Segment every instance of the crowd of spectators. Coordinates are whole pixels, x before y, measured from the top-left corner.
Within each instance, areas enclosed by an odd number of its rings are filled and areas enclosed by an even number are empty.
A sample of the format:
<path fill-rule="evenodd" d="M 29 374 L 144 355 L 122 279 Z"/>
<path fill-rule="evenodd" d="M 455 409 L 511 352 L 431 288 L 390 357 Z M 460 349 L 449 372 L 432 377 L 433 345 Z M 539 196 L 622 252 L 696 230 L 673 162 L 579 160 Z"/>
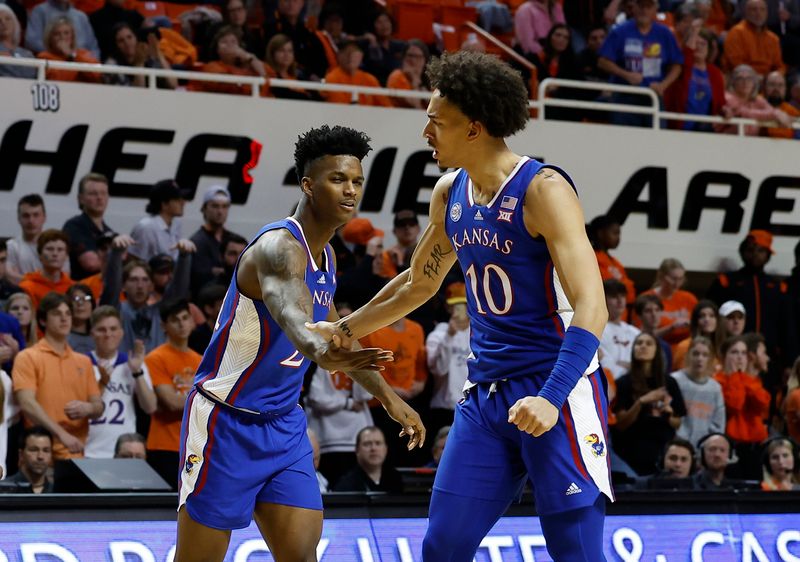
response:
<path fill-rule="evenodd" d="M 745 134 L 800 139 L 800 130 L 791 128 L 800 115 L 800 0 L 603 0 L 595 3 L 578 0 L 505 0 L 475 3 L 475 20 L 531 62 L 536 74 L 530 85 L 549 77 L 638 86 L 652 90 L 663 109 L 690 115 L 753 118 L 762 124 L 747 126 Z M 171 18 L 148 7 L 170 2 L 63 0 L 0 0 L 0 56 L 33 57 L 54 61 L 99 62 L 139 68 L 186 69 L 237 76 L 289 79 L 427 92 L 424 68 L 428 58 L 446 47 L 440 36 L 430 45 L 416 39 L 398 40 L 393 2 L 320 0 L 214 0 L 206 4 L 185 6 L 185 11 Z M 421 108 L 425 103 L 419 99 L 277 87 L 265 83 L 260 92 L 262 96 L 368 105 Z M 652 118 L 646 114 L 549 108 L 547 118 L 648 126 Z M 552 97 L 649 106 L 652 99 L 640 94 L 552 87 L 545 94 Z M 48 68 L 48 79 L 146 86 L 145 76 Z M 252 94 L 249 84 L 206 81 L 179 82 L 173 78 L 158 78 L 158 87 L 245 95 Z M 736 125 L 687 120 L 669 122 L 674 129 L 736 133 Z M 35 77 L 35 68 L 0 64 L 0 76 Z M 463 49 L 487 50 L 485 42 L 471 33 L 462 45 Z M 518 67 L 528 77 L 531 65 Z"/>
<path fill-rule="evenodd" d="M 0 468 L 9 481 L 0 491 L 52 491 L 52 462 L 72 458 L 144 458 L 169 485 L 176 487 L 180 425 L 185 402 L 246 239 L 227 228 L 231 201 L 227 188 L 213 185 L 202 194 L 202 226 L 187 239 L 181 228 L 185 193 L 173 179 L 153 184 L 143 217 L 128 234 L 119 233 L 104 218 L 109 199 L 107 180 L 92 172 L 80 180 L 76 214 L 59 229 L 48 227 L 45 204 L 39 195 L 25 195 L 17 204 L 20 235 L 0 243 L 2 286 L 0 324 Z M 800 364 L 797 333 L 800 316 L 800 243 L 796 251 L 798 264 L 788 279 L 778 279 L 763 271 L 773 253 L 771 233 L 754 229 L 740 242 L 741 269 L 720 273 L 702 295 L 685 290 L 686 270 L 677 258 L 665 258 L 656 267 L 652 287 L 636 287 L 613 254 L 621 239 L 620 223 L 605 215 L 586 225 L 604 282 L 609 319 L 598 354 L 608 383 L 610 404 L 608 453 L 617 487 L 635 489 L 760 487 L 766 490 L 788 490 L 800 487 L 797 442 L 800 437 Z M 465 284 L 456 267 L 447 276 L 440 294 L 410 315 L 362 339 L 362 345 L 392 350 L 395 359 L 381 373 L 391 387 L 421 413 L 431 439 L 423 450 L 407 451 L 395 425 L 375 399 L 347 376 L 312 365 L 304 375 L 302 399 L 315 452 L 320 488 L 324 491 L 403 491 L 403 468 L 434 470 L 442 453 L 467 374 L 470 330 Z M 363 304 L 408 266 L 422 229 L 413 210 L 399 210 L 394 217 L 391 246 L 387 235 L 362 217 L 355 217 L 334 236 L 339 278 L 335 306 L 342 317 Z"/>
<path fill-rule="evenodd" d="M 609 254 L 620 242 L 620 224 L 611 217 L 602 216 L 586 226 L 597 254 L 604 286 L 609 317 L 600 345 L 600 362 L 609 383 L 612 470 L 627 477 L 619 480 L 620 487 L 713 489 L 761 486 L 764 490 L 800 490 L 797 437 L 800 427 L 798 377 L 800 366 L 798 343 L 798 289 L 788 284 L 800 268 L 799 260 L 789 280 L 778 279 L 763 271 L 773 253 L 771 233 L 763 230 L 751 230 L 738 246 L 743 266 L 735 271 L 719 273 L 702 295 L 683 290 L 687 272 L 677 258 L 665 258 L 658 267 L 652 287 L 638 293 L 621 263 Z"/>

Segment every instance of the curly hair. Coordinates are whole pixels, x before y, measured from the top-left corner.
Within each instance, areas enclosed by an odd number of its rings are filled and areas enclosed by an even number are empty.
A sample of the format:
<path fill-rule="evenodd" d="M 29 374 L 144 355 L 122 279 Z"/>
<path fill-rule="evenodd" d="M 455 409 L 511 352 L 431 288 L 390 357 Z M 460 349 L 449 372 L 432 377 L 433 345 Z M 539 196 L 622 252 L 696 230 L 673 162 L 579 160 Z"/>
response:
<path fill-rule="evenodd" d="M 333 127 L 325 125 L 310 130 L 304 134 L 299 136 L 295 146 L 294 156 L 295 160 L 295 169 L 299 182 L 306 173 L 307 169 L 316 159 L 329 155 L 351 155 L 361 160 L 372 150 L 369 137 L 364 133 L 351 128 L 337 125 Z"/>
<path fill-rule="evenodd" d="M 510 136 L 524 128 L 529 118 L 527 91 L 520 74 L 495 56 L 474 52 L 461 51 L 454 53 L 447 53 L 430 61 L 427 70 L 430 85 L 471 120 L 481 122 L 492 137 L 502 138 Z"/>

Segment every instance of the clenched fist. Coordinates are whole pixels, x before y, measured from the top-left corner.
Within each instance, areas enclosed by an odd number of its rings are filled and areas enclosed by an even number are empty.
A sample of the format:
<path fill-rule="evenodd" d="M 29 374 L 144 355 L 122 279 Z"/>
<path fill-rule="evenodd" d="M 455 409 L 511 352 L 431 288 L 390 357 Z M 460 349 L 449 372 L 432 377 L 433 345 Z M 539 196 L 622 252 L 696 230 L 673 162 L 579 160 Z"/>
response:
<path fill-rule="evenodd" d="M 508 422 L 517 426 L 519 430 L 530 434 L 536 437 L 540 436 L 551 429 L 556 423 L 558 419 L 558 409 L 551 403 L 547 400 L 538 396 L 534 397 L 528 396 L 517 401 L 509 410 Z"/>

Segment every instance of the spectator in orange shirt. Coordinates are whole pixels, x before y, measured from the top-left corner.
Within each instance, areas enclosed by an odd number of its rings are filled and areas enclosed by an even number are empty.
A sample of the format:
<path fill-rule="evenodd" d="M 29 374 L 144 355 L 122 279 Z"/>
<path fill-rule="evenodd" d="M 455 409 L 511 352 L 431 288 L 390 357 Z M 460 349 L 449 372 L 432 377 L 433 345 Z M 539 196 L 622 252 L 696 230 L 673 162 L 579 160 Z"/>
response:
<path fill-rule="evenodd" d="M 607 215 L 599 215 L 592 220 L 587 229 L 587 233 L 595 251 L 602 279 L 617 279 L 626 286 L 626 300 L 628 307 L 632 307 L 636 297 L 636 292 L 633 281 L 628 277 L 624 267 L 618 260 L 609 254 L 609 250 L 614 250 L 619 246 L 621 238 L 621 225 L 617 220 Z M 627 320 L 627 314 L 622 318 Z"/>
<path fill-rule="evenodd" d="M 786 69 L 782 59 L 780 43 L 778 36 L 766 27 L 768 14 L 766 1 L 762 0 L 747 0 L 744 9 L 744 19 L 730 29 L 725 40 L 724 47 L 723 65 L 725 70 L 730 71 L 743 64 L 750 65 L 759 75 L 764 76 L 770 72 L 776 70 L 784 73 Z"/>
<path fill-rule="evenodd" d="M 102 415 L 104 408 L 95 373 L 89 357 L 74 352 L 67 343 L 72 323 L 71 309 L 64 295 L 51 293 L 43 298 L 37 313 L 37 322 L 44 332 L 44 339 L 20 352 L 16 357 L 12 375 L 15 397 L 24 415 L 27 426 L 42 425 L 54 435 L 53 455 L 55 459 L 82 457 L 88 433 L 89 421 Z"/>
<path fill-rule="evenodd" d="M 768 103 L 774 108 L 783 112 L 796 123 L 800 114 L 800 109 L 798 109 L 786 101 L 787 85 L 785 76 L 777 71 L 773 71 L 766 76 L 764 90 L 764 95 Z M 800 138 L 800 130 L 786 127 L 784 128 L 768 127 L 766 131 L 767 136 L 775 138 L 797 139 Z"/>
<path fill-rule="evenodd" d="M 734 11 L 734 3 L 729 0 L 700 0 L 697 3 L 704 21 L 705 27 L 712 31 L 715 35 L 719 36 L 725 33 L 731 26 L 732 18 Z"/>
<path fill-rule="evenodd" d="M 325 83 L 381 88 L 380 84 L 376 77 L 359 69 L 364 58 L 364 54 L 360 46 L 355 41 L 349 41 L 341 46 L 337 57 L 339 66 L 326 74 Z M 358 104 L 366 105 L 392 107 L 391 101 L 385 96 L 373 94 L 357 94 Z M 353 103 L 354 95 L 349 92 L 324 92 L 323 96 L 326 101 L 336 103 Z"/>
<path fill-rule="evenodd" d="M 765 420 L 769 414 L 770 396 L 763 386 L 761 379 L 747 373 L 748 348 L 743 337 L 735 336 L 726 340 L 722 346 L 724 369 L 713 377 L 721 384 L 726 408 L 726 434 L 736 442 L 736 450 L 740 460 L 737 467 L 742 473 L 736 476 L 751 479 L 759 478 L 759 445 L 768 435 Z"/>
<path fill-rule="evenodd" d="M 800 442 L 800 358 L 795 360 L 788 379 L 784 401 L 781 408 L 783 415 L 784 413 L 786 431 L 796 442 Z"/>
<path fill-rule="evenodd" d="M 265 68 L 268 78 L 274 78 L 292 80 L 306 80 L 305 74 L 299 70 L 295 56 L 294 46 L 290 38 L 283 34 L 276 34 L 269 42 L 266 49 L 266 63 Z M 271 87 L 268 83 L 265 88 L 265 95 L 284 99 L 317 100 L 321 99 L 317 92 L 296 88 Z"/>
<path fill-rule="evenodd" d="M 656 278 L 653 288 L 642 294 L 653 294 L 660 298 L 663 308 L 660 324 L 656 332 L 657 336 L 661 337 L 673 347 L 690 335 L 690 317 L 698 301 L 692 293 L 681 289 L 686 279 L 685 269 L 679 260 L 672 258 L 668 258 L 662 261 L 657 271 Z"/>
<path fill-rule="evenodd" d="M 202 70 L 209 73 L 226 74 L 241 76 L 266 76 L 264 65 L 257 56 L 244 50 L 240 33 L 233 26 L 222 26 L 212 40 L 209 51 L 214 60 L 204 65 Z M 249 85 L 207 82 L 196 82 L 193 88 L 201 91 L 244 95 L 249 95 L 251 90 Z"/>
<path fill-rule="evenodd" d="M 168 341 L 146 355 L 145 363 L 149 371 L 158 403 L 158 408 L 152 417 L 147 442 L 148 463 L 176 490 L 177 486 L 179 459 L 181 421 L 187 393 L 192 386 L 196 370 L 203 357 L 188 347 L 188 339 L 195 326 L 186 300 L 163 301 L 159 308 L 163 328 Z"/>
<path fill-rule="evenodd" d="M 430 58 L 430 53 L 427 46 L 420 40 L 412 39 L 407 44 L 403 53 L 401 67 L 392 71 L 389 75 L 386 84 L 387 88 L 394 89 L 428 92 L 429 89 L 425 75 L 425 70 Z M 391 97 L 392 104 L 396 107 L 406 107 L 422 109 L 427 108 L 427 101 L 422 99 Z"/>
<path fill-rule="evenodd" d="M 362 338 L 361 342 L 364 347 L 377 347 L 394 352 L 394 361 L 386 365 L 381 374 L 396 393 L 418 411 L 427 410 L 427 404 L 422 403 L 420 395 L 424 389 L 428 377 L 425 342 L 425 336 L 421 325 L 407 318 L 403 318 Z M 426 462 L 423 458 L 421 464 L 413 464 L 418 456 L 408 452 L 399 440 L 391 440 L 398 442 L 394 446 L 390 444 L 390 453 L 396 465 L 420 466 Z M 379 403 L 370 408 L 375 425 L 386 431 L 393 430 L 395 424 Z"/>
<path fill-rule="evenodd" d="M 57 293 L 64 294 L 74 282 L 63 270 L 68 257 L 68 238 L 61 230 L 49 229 L 41 234 L 37 242 L 37 247 L 39 258 L 42 264 L 42 269 L 25 275 L 19 285 L 31 298 L 34 309 L 38 309 L 39 304 L 43 297 L 52 291 Z"/>
<path fill-rule="evenodd" d="M 38 53 L 37 58 L 55 61 L 63 61 L 96 64 L 100 62 L 87 50 L 77 48 L 74 25 L 68 17 L 59 17 L 49 23 L 45 32 L 45 42 L 46 50 Z M 100 74 L 91 72 L 57 69 L 48 69 L 46 74 L 47 80 L 89 82 L 100 83 L 102 79 Z"/>
<path fill-rule="evenodd" d="M 800 458 L 797 444 L 784 437 L 777 437 L 767 442 L 762 455 L 763 474 L 761 488 L 766 491 L 783 491 L 800 490 Z"/>

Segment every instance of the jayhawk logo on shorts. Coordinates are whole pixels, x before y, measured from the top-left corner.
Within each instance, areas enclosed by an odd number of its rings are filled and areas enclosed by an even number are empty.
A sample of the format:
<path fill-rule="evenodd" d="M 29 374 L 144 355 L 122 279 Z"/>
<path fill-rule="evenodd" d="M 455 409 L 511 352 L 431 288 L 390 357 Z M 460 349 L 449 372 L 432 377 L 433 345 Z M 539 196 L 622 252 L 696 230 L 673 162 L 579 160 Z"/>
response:
<path fill-rule="evenodd" d="M 187 474 L 191 474 L 193 469 L 196 464 L 200 463 L 201 459 L 197 454 L 191 454 L 187 456 L 185 463 L 185 470 Z"/>
<path fill-rule="evenodd" d="M 605 454 L 605 446 L 598 436 L 598 435 L 593 433 L 588 435 L 584 437 L 584 441 L 591 445 L 592 452 L 595 457 L 603 457 Z"/>

